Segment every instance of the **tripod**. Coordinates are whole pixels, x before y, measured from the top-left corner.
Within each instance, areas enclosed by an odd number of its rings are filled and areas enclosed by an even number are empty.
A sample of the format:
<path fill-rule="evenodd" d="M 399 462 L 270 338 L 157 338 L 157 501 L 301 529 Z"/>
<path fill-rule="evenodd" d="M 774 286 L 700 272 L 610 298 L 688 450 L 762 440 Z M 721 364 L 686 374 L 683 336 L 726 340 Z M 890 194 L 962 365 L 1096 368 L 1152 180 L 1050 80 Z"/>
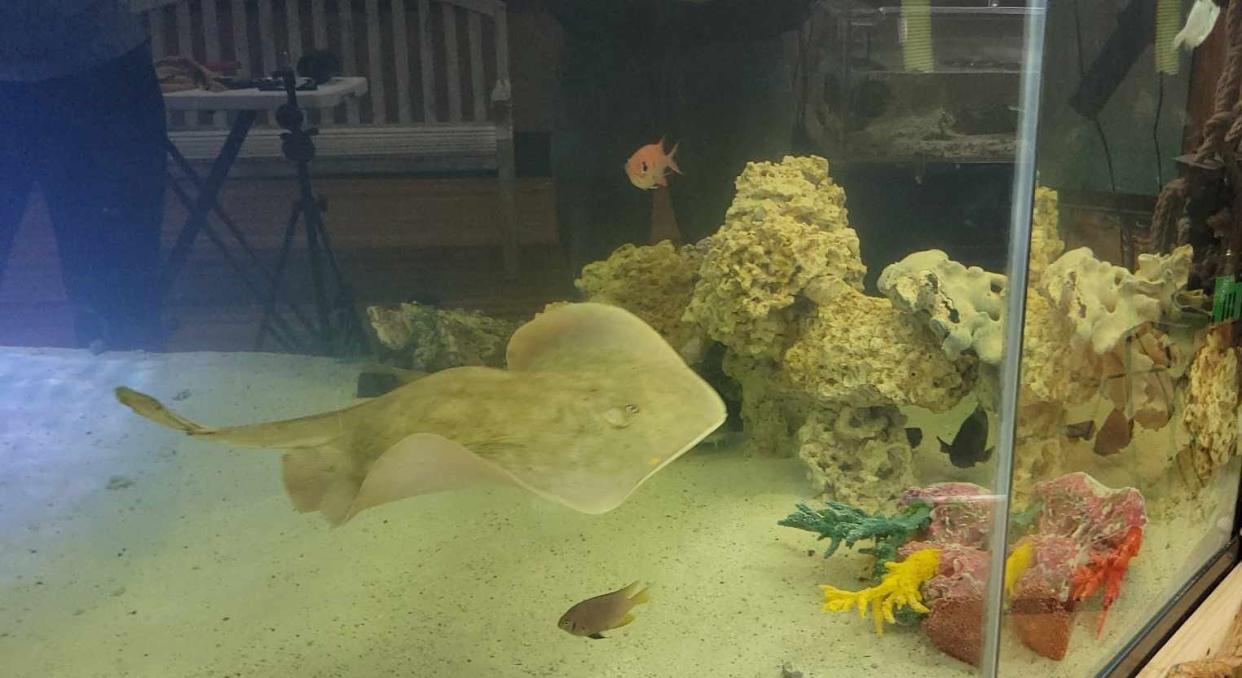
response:
<path fill-rule="evenodd" d="M 313 137 L 319 131 L 314 128 L 304 128 L 305 116 L 297 102 L 297 80 L 292 69 L 284 68 L 274 74 L 283 81 L 287 102 L 277 109 L 275 120 L 287 132 L 281 133 L 283 154 L 296 165 L 299 194 L 292 205 L 255 345 L 255 350 L 260 350 L 265 336 L 278 319 L 275 306 L 292 246 L 300 221 L 304 228 L 309 268 L 314 295 L 316 323 L 314 330 L 321 352 L 338 357 L 361 354 L 365 350 L 366 340 L 350 288 L 345 282 L 322 219 L 327 208 L 326 201 L 315 195 L 308 164 L 315 156 Z"/>

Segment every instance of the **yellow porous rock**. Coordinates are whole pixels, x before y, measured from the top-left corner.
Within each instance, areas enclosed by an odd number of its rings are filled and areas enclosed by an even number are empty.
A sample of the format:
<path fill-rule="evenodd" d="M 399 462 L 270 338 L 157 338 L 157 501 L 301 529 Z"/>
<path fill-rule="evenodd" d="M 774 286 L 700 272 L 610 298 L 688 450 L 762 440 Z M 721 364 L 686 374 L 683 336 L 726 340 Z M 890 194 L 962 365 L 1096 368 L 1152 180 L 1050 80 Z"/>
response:
<path fill-rule="evenodd" d="M 1189 436 L 1189 443 L 1178 455 L 1183 472 L 1188 479 L 1198 483 L 1206 483 L 1216 471 L 1229 463 L 1237 452 L 1240 370 L 1239 353 L 1220 332 L 1208 332 L 1205 341 L 1195 355 L 1189 371 L 1186 404 L 1182 414 L 1182 423 Z"/>
<path fill-rule="evenodd" d="M 701 243 L 705 250 L 698 280 L 684 318 L 703 327 L 712 338 L 743 355 L 775 357 L 789 340 L 794 316 L 791 308 L 813 281 L 830 276 L 860 291 L 865 270 L 861 260 L 858 235 L 848 224 L 844 190 L 829 177 L 827 160 L 816 156 L 786 157 L 780 163 L 762 162 L 749 163 L 736 182 L 737 193 L 720 231 Z"/>
<path fill-rule="evenodd" d="M 1056 402 L 1072 405 L 1086 402 L 1099 391 L 1101 365 L 1099 357 L 1085 346 L 1073 343 L 1074 325 L 1044 295 L 1028 289 L 1024 331 L 1022 371 L 1023 400 L 1027 401 Z"/>
<path fill-rule="evenodd" d="M 1049 264 L 1056 260 L 1065 251 L 1065 244 L 1059 235 L 1058 194 L 1055 190 L 1040 186 L 1035 189 L 1031 234 L 1029 269 L 1030 280 L 1038 281 Z"/>
<path fill-rule="evenodd" d="M 868 510 L 883 510 L 897 501 L 905 490 L 917 484 L 914 468 L 914 453 L 905 429 L 906 418 L 895 406 L 854 408 L 843 406 L 837 411 L 826 405 L 813 405 L 803 425 L 796 430 L 795 439 L 797 454 L 806 466 L 808 479 L 817 493 Z"/>
<path fill-rule="evenodd" d="M 974 384 L 942 351 L 930 330 L 912 321 L 886 298 L 868 296 L 847 287 L 828 303 L 799 319 L 797 337 L 783 355 L 784 377 L 794 388 L 824 403 L 841 402 L 855 406 L 914 405 L 938 412 L 950 409 Z"/>
<path fill-rule="evenodd" d="M 651 325 L 690 363 L 697 361 L 706 342 L 702 328 L 681 319 L 694 289 L 702 256 L 696 247 L 676 247 L 668 240 L 651 246 L 622 245 L 605 260 L 591 263 L 585 266 L 575 284 L 588 301 L 606 303 L 624 308 Z"/>
<path fill-rule="evenodd" d="M 929 610 L 922 602 L 921 585 L 936 575 L 940 561 L 940 551 L 936 549 L 923 549 L 909 555 L 904 561 L 885 563 L 887 572 L 878 585 L 856 592 L 846 591 L 829 586 L 821 586 L 825 599 L 823 611 L 842 611 L 857 607 L 861 616 L 865 616 L 870 607 L 877 635 L 883 634 L 884 622 L 896 623 L 893 610 L 902 607 L 909 607 L 917 612 L 928 614 Z"/>

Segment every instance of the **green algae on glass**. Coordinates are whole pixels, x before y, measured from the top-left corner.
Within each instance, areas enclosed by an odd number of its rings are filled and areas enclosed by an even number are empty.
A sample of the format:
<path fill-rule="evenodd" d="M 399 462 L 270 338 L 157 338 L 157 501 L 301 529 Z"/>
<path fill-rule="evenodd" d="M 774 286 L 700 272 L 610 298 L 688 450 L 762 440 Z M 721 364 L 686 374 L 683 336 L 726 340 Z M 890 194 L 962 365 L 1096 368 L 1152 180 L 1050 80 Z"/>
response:
<path fill-rule="evenodd" d="M 838 502 L 828 501 L 824 509 L 815 510 L 804 504 L 796 504 L 798 511 L 779 521 L 778 525 L 819 533 L 819 539 L 830 539 L 824 554 L 825 558 L 832 556 L 843 543 L 851 549 L 857 542 L 869 539 L 874 541 L 874 546 L 859 549 L 860 553 L 871 555 L 877 558 L 872 572 L 878 577 L 885 572 L 884 564 L 897 559 L 897 549 L 930 523 L 931 506 L 922 502 L 914 502 L 898 513 L 890 516 L 871 514 L 859 508 Z"/>

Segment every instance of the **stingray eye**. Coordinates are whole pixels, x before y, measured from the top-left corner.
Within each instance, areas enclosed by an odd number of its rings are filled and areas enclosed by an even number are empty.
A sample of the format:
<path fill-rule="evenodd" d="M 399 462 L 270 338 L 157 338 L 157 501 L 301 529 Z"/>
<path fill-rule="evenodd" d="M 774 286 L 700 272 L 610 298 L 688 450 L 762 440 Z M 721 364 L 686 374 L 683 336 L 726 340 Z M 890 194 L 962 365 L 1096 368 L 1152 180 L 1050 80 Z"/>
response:
<path fill-rule="evenodd" d="M 624 409 L 627 414 L 632 416 L 636 415 L 640 412 L 640 408 L 634 404 L 627 404 Z"/>
<path fill-rule="evenodd" d="M 627 405 L 622 407 L 612 408 L 604 412 L 602 416 L 605 421 L 610 425 L 616 428 L 624 428 L 629 425 L 633 415 L 638 410 L 634 405 Z M 629 410 L 634 407 L 634 411 Z"/>

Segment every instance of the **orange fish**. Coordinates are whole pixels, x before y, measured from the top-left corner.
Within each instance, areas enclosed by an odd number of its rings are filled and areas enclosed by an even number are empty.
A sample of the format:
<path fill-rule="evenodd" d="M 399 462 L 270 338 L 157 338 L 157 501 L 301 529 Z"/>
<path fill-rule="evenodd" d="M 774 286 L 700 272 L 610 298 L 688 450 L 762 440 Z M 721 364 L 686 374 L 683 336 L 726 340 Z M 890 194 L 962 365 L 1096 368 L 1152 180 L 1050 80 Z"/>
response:
<path fill-rule="evenodd" d="M 674 158 L 677 148 L 677 143 L 667 155 L 664 150 L 664 139 L 662 136 L 659 141 L 641 147 L 630 157 L 625 166 L 626 174 L 633 185 L 644 190 L 653 190 L 659 187 L 666 187 L 668 170 L 681 174 Z"/>

